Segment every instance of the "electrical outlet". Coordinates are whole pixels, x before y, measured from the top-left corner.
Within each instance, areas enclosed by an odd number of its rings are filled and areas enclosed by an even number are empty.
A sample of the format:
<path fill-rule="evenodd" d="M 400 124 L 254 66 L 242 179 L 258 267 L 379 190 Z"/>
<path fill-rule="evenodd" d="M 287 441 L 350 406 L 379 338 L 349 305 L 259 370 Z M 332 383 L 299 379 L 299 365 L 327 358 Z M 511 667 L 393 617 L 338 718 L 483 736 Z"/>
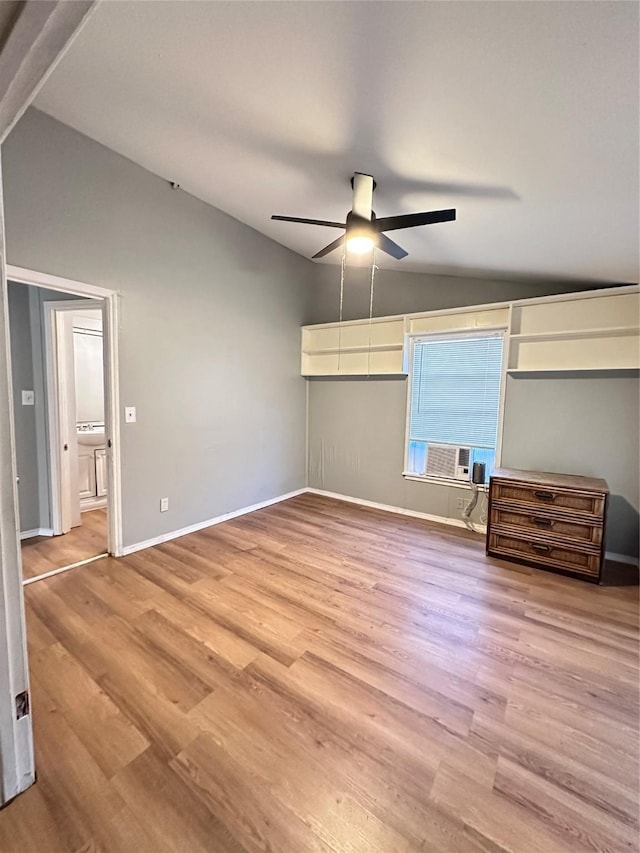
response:
<path fill-rule="evenodd" d="M 465 505 L 465 499 L 463 498 L 458 498 L 457 501 L 457 508 L 460 509 L 464 509 Z"/>
<path fill-rule="evenodd" d="M 33 406 L 35 402 L 35 395 L 33 390 L 22 390 L 22 406 Z"/>
<path fill-rule="evenodd" d="M 160 499 L 160 512 L 164 512 L 168 511 L 169 507 L 169 499 L 168 497 L 164 497 Z"/>

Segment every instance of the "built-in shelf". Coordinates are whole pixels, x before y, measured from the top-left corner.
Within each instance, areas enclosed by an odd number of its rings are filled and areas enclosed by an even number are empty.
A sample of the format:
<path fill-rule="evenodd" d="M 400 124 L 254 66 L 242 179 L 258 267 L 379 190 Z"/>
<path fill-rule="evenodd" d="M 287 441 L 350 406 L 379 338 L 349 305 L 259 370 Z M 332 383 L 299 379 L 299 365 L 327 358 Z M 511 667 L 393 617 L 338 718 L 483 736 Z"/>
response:
<path fill-rule="evenodd" d="M 403 373 L 404 317 L 374 318 L 370 321 L 347 321 L 342 323 L 303 327 L 301 370 L 302 374 L 309 377 L 330 376 L 395 376 Z"/>
<path fill-rule="evenodd" d="M 338 346 L 314 350 L 310 349 L 302 351 L 309 356 L 328 355 L 335 354 L 381 352 L 391 352 L 396 351 L 401 352 L 403 348 L 402 344 L 371 344 L 373 345 L 345 346 L 342 347 Z"/>
<path fill-rule="evenodd" d="M 589 368 L 515 368 L 507 370 L 507 374 L 516 378 L 577 378 L 581 377 L 588 378 L 611 378 L 636 377 L 640 376 L 640 367 L 593 367 Z"/>
<path fill-rule="evenodd" d="M 513 343 L 525 342 L 536 342 L 560 340 L 582 339 L 593 338 L 610 338 L 624 336 L 632 336 L 640 334 L 640 328 L 637 326 L 622 326 L 618 327 L 577 329 L 564 330 L 547 332 L 536 332 L 520 334 L 511 334 L 510 339 Z"/>
<path fill-rule="evenodd" d="M 329 374 L 307 374 L 304 378 L 315 381 L 330 381 L 351 380 L 360 379 L 365 381 L 371 379 L 376 380 L 407 380 L 407 373 L 394 373 L 390 372 L 382 373 L 369 373 L 358 371 L 356 372 L 344 372 Z"/>
<path fill-rule="evenodd" d="M 513 377 L 640 376 L 640 347 L 639 336 L 640 299 L 637 285 L 504 303 L 308 326 L 302 328 L 301 374 L 308 377 L 404 376 L 408 371 L 408 342 L 416 335 L 452 335 L 483 331 L 506 330 L 507 373 Z"/>

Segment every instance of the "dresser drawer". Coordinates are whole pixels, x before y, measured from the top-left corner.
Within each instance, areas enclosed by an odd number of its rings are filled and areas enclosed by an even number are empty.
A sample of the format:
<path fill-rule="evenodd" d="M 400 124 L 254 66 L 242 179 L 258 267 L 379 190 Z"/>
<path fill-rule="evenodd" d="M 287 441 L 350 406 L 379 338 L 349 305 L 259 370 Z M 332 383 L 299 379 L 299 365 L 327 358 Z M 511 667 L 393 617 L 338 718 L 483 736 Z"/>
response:
<path fill-rule="evenodd" d="M 532 507 L 530 511 L 517 509 L 494 502 L 491 511 L 491 527 L 513 527 L 548 535 L 577 541 L 599 547 L 602 540 L 603 529 L 601 522 L 575 519 L 548 512 L 545 508 Z"/>
<path fill-rule="evenodd" d="M 514 536 L 509 533 L 501 531 L 489 533 L 488 553 L 494 556 L 502 556 L 512 559 L 519 559 L 542 566 L 597 577 L 600 569 L 600 553 L 584 550 L 572 549 L 567 546 L 562 546 L 540 541 L 532 541 Z"/>
<path fill-rule="evenodd" d="M 552 487 L 532 484 L 530 485 L 514 483 L 506 481 L 493 481 L 492 500 L 523 505 L 529 505 L 533 508 L 545 507 L 582 513 L 597 517 L 603 517 L 605 503 L 605 495 L 596 493 L 557 489 Z"/>

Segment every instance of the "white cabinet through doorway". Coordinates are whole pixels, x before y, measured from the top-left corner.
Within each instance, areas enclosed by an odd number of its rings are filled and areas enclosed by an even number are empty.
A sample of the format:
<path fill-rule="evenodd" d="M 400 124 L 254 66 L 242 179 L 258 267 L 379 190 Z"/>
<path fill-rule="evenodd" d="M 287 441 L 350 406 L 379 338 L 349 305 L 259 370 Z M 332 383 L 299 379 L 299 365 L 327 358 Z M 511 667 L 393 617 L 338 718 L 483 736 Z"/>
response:
<path fill-rule="evenodd" d="M 81 510 L 93 509 L 106 505 L 107 481 L 106 450 L 104 446 L 87 445 L 78 443 L 78 464 L 79 494 L 81 505 Z"/>
<path fill-rule="evenodd" d="M 106 448 L 95 449 L 95 466 L 96 488 L 96 493 L 97 497 L 104 497 L 107 493 L 107 481 L 106 458 Z"/>

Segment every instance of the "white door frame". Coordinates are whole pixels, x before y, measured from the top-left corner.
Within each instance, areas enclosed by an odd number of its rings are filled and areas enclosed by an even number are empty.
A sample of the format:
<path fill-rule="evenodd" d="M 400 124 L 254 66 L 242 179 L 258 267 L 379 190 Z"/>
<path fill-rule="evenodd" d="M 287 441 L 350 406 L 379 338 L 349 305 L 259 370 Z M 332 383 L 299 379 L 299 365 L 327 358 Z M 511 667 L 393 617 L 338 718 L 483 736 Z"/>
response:
<path fill-rule="evenodd" d="M 84 309 L 97 309 L 102 313 L 104 329 L 104 300 L 83 300 L 46 301 L 42 303 L 44 336 L 45 392 L 47 403 L 48 455 L 50 462 L 50 518 L 53 535 L 65 534 L 81 523 L 78 483 L 78 448 L 76 427 L 75 378 L 72 323 L 73 314 Z M 105 428 L 105 444 L 109 437 Z M 103 349 L 103 363 L 107 360 Z M 103 392 L 106 400 L 106 387 Z"/>
<path fill-rule="evenodd" d="M 10 382 L 10 366 L 4 201 L 0 169 L 0 805 L 4 805 L 31 785 L 35 779 L 31 716 L 28 706 L 29 685 L 19 532 L 15 444 L 13 421 L 13 397 Z M 5 20 L 1 28 L 2 44 L 0 51 L 0 143 L 4 142 L 9 131 L 31 102 L 48 75 L 65 52 L 95 7 L 91 0 L 77 0 L 77 2 L 21 3 L 9 27 Z"/>
<path fill-rule="evenodd" d="M 103 319 L 105 395 L 105 430 L 107 469 L 108 534 L 108 551 L 115 556 L 122 555 L 121 462 L 120 447 L 118 345 L 118 293 L 112 290 L 10 265 L 6 265 L 7 280 L 31 285 L 86 298 L 100 300 L 98 304 L 103 309 Z M 58 302 L 44 303 L 46 307 L 44 314 L 46 374 L 49 428 L 49 445 L 51 464 L 51 506 L 53 530 L 62 532 L 61 472 L 58 457 L 59 446 L 59 425 L 55 373 L 49 372 L 54 363 L 54 337 L 52 333 L 52 322 L 56 309 L 63 312 L 70 303 L 64 300 Z M 57 441 L 54 449 L 52 441 Z"/>

